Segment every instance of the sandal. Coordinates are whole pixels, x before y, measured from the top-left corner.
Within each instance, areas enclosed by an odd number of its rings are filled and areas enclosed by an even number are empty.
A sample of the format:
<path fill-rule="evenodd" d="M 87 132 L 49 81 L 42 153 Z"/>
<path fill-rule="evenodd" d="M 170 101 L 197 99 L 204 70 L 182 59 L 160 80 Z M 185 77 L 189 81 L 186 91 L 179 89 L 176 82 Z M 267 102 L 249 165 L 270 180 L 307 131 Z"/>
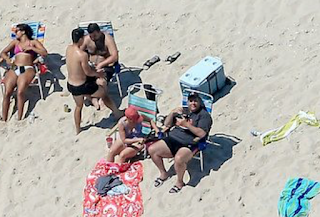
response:
<path fill-rule="evenodd" d="M 163 185 L 163 183 L 170 177 L 164 178 L 166 179 L 161 179 L 159 176 L 154 182 L 154 187 L 158 188 L 159 187 L 162 185 Z"/>
<path fill-rule="evenodd" d="M 165 60 L 166 63 L 167 61 L 169 65 L 170 64 L 174 62 L 181 54 L 180 52 L 177 52 L 172 55 L 168 56 Z"/>
<path fill-rule="evenodd" d="M 178 186 L 175 185 L 170 189 L 169 193 L 178 193 L 182 190 L 182 186 L 180 189 Z M 185 186 L 185 185 L 186 184 L 182 185 Z"/>
<path fill-rule="evenodd" d="M 143 68 L 146 70 L 150 68 L 151 66 L 160 61 L 160 57 L 159 56 L 155 56 L 145 62 L 143 65 Z"/>

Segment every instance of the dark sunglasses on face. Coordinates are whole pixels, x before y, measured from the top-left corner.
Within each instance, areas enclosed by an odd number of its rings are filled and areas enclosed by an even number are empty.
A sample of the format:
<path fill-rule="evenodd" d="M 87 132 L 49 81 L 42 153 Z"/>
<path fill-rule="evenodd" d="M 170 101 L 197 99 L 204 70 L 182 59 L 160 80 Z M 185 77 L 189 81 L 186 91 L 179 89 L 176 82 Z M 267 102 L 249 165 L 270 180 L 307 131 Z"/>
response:
<path fill-rule="evenodd" d="M 191 99 L 187 101 L 192 102 L 196 102 L 196 103 L 200 101 L 197 99 Z"/>

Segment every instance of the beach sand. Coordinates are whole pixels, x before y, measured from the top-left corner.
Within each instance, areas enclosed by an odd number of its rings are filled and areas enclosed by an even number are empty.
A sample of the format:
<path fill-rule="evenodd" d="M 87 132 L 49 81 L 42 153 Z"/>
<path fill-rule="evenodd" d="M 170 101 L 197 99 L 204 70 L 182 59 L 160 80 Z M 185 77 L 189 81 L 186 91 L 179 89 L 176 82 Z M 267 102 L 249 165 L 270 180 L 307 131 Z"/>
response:
<path fill-rule="evenodd" d="M 7 217 L 34 216 L 82 216 L 83 189 L 86 177 L 97 161 L 105 155 L 105 135 L 112 122 L 108 119 L 110 110 L 97 111 L 92 107 L 84 107 L 82 126 L 89 126 L 76 137 L 73 120 L 74 103 L 71 96 L 61 96 L 66 90 L 66 66 L 62 60 L 66 47 L 71 42 L 70 33 L 80 21 L 109 20 L 113 23 L 121 63 L 129 67 L 141 67 L 143 63 L 154 55 L 159 55 L 162 60 L 179 50 L 182 55 L 171 65 L 159 62 L 146 71 L 135 69 L 120 76 L 124 92 L 129 84 L 136 82 L 150 83 L 163 90 L 159 103 L 160 113 L 165 114 L 180 104 L 181 95 L 179 85 L 179 77 L 206 55 L 221 57 L 225 73 L 233 79 L 232 85 L 226 86 L 217 96 L 212 115 L 214 122 L 210 135 L 215 144 L 209 146 L 205 152 L 205 171 L 201 173 L 198 161 L 191 160 L 184 180 L 190 183 L 178 194 L 172 195 L 167 192 L 175 183 L 176 175 L 159 188 L 153 188 L 153 182 L 159 173 L 150 159 L 143 160 L 144 178 L 141 186 L 144 203 L 144 216 L 150 217 L 189 216 L 215 217 L 252 216 L 266 217 L 277 216 L 277 205 L 280 193 L 289 177 L 303 177 L 320 181 L 320 134 L 319 129 L 302 125 L 287 139 L 263 147 L 258 138 L 250 136 L 251 129 L 263 131 L 281 126 L 301 110 L 314 112 L 320 117 L 320 104 L 317 85 L 320 80 L 317 76 L 320 61 L 319 50 L 320 16 L 318 12 L 320 2 L 308 0 L 303 1 L 293 0 L 255 0 L 231 1 L 211 0 L 194 1 L 188 0 L 110 1 L 58 0 L 54 1 L 18 0 L 14 2 L 1 0 L 0 17 L 2 25 L 0 37 L 0 48 L 4 48 L 10 41 L 10 27 L 12 23 L 30 20 L 46 23 L 45 46 L 50 53 L 47 60 L 53 75 L 46 75 L 45 101 L 40 99 L 36 88 L 28 88 L 26 110 L 28 106 L 36 115 L 35 123 L 29 123 L 28 118 L 20 122 L 16 121 L 16 112 L 7 123 L 0 122 L 0 214 Z M 127 106 L 127 97 L 119 98 L 116 85 L 110 84 L 110 93 L 121 109 Z M 320 216 L 320 197 L 314 197 L 310 216 Z M 64 113 L 64 103 L 72 109 L 71 113 Z M 173 164 L 165 161 L 168 169 Z"/>

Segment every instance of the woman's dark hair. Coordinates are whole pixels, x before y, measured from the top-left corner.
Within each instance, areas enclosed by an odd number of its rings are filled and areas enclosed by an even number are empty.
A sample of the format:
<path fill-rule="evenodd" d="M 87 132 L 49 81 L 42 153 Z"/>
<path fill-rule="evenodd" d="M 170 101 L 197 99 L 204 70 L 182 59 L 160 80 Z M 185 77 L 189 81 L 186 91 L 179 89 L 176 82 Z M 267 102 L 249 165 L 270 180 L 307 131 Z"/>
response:
<path fill-rule="evenodd" d="M 84 30 L 80 28 L 75 29 L 73 30 L 71 36 L 72 34 L 72 39 L 73 43 L 78 43 L 80 39 L 84 36 Z"/>
<path fill-rule="evenodd" d="M 33 39 L 32 35 L 33 37 L 33 31 L 31 27 L 27 24 L 19 24 L 15 27 L 18 29 L 25 32 L 25 34 L 29 40 L 32 40 Z"/>
<path fill-rule="evenodd" d="M 100 28 L 98 24 L 96 23 L 91 23 L 88 25 L 88 29 L 87 29 L 89 34 L 93 33 L 94 31 L 98 31 L 99 33 L 100 29 Z"/>

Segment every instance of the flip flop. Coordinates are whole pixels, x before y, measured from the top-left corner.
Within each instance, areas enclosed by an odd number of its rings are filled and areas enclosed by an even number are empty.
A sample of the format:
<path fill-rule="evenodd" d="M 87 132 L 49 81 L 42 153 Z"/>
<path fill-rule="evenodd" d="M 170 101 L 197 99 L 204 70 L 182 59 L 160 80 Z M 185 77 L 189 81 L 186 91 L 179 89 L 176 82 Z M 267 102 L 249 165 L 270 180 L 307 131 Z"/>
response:
<path fill-rule="evenodd" d="M 156 55 L 157 56 L 155 56 L 148 60 L 143 64 L 143 69 L 147 70 L 148 69 L 153 65 L 158 62 L 160 61 L 160 57 Z"/>
<path fill-rule="evenodd" d="M 169 191 L 169 193 L 173 194 L 174 193 L 178 193 L 182 190 L 182 186 L 180 189 L 178 186 L 174 185 Z M 186 184 L 182 185 L 185 186 L 185 185 Z"/>
<path fill-rule="evenodd" d="M 180 52 L 177 52 L 172 55 L 168 56 L 165 60 L 165 62 L 167 62 L 169 64 L 173 63 L 181 54 Z"/>
<path fill-rule="evenodd" d="M 167 179 L 161 179 L 159 176 L 154 182 L 154 187 L 158 188 L 159 187 L 162 185 L 163 185 L 163 183 L 167 180 L 168 180 L 169 177 L 165 178 Z"/>

